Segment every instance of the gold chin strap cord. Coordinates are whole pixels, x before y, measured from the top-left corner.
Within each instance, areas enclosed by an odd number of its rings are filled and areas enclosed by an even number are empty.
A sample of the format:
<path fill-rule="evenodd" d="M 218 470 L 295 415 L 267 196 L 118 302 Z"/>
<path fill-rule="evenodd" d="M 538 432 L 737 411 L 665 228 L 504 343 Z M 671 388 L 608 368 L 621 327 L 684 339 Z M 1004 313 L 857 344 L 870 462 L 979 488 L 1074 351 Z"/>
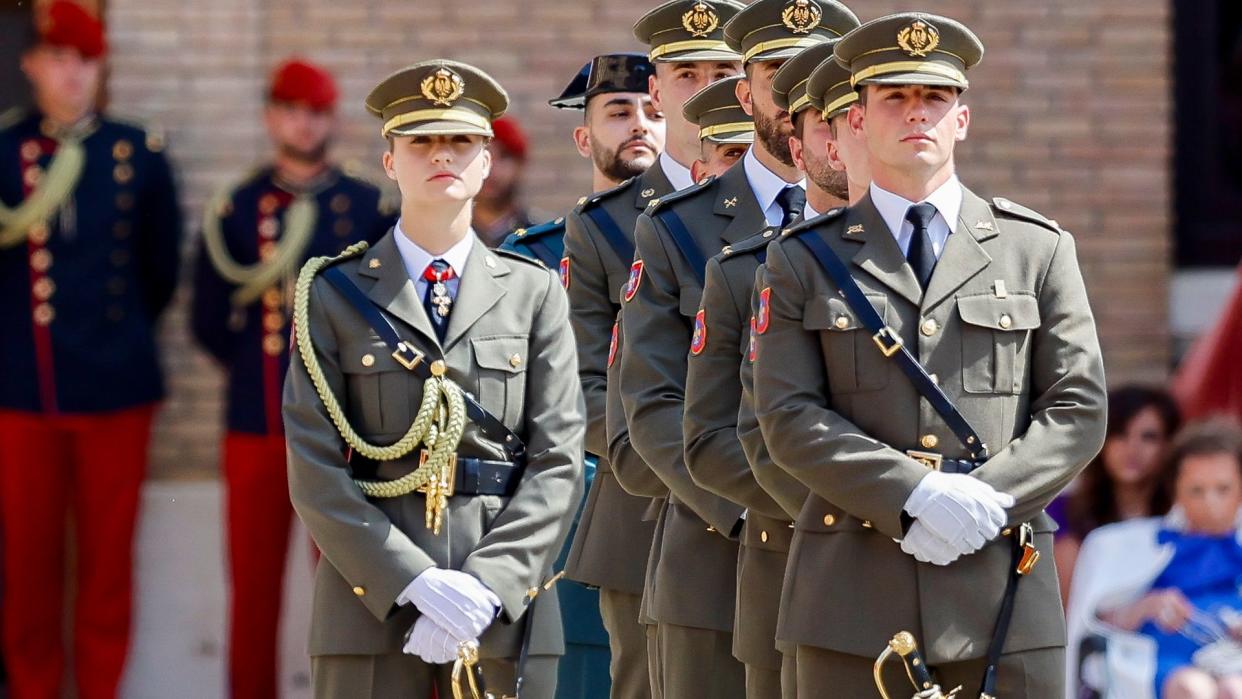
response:
<path fill-rule="evenodd" d="M 309 324 L 309 300 L 311 285 L 316 274 L 338 257 L 315 257 L 301 269 L 295 288 L 294 303 L 294 333 L 297 350 L 330 419 L 347 445 L 360 455 L 378 461 L 388 461 L 404 457 L 423 444 L 423 454 L 418 467 L 400 478 L 389 481 L 353 480 L 366 496 L 380 498 L 399 497 L 422 489 L 426 491 L 427 527 L 438 535 L 449 492 L 448 485 L 456 468 L 456 450 L 465 429 L 465 403 L 461 388 L 440 372 L 424 381 L 422 403 L 408 431 L 396 443 L 386 446 L 367 443 L 350 424 L 335 394 L 331 391 L 313 346 Z M 362 254 L 368 247 L 364 241 L 345 249 L 341 256 L 350 257 Z"/>
<path fill-rule="evenodd" d="M 85 165 L 85 150 L 79 140 L 67 139 L 61 141 L 50 163 L 39 184 L 21 205 L 11 209 L 0 203 L 0 250 L 10 248 L 26 241 L 31 227 L 40 222 L 46 222 L 61 205 L 72 195 L 79 181 Z"/>
<path fill-rule="evenodd" d="M 315 199 L 310 195 L 299 195 L 291 203 L 283 216 L 283 234 L 275 246 L 275 252 L 271 259 L 248 266 L 241 265 L 230 255 L 220 225 L 220 216 L 229 207 L 233 187 L 227 187 L 216 194 L 203 210 L 203 237 L 206 252 L 213 266 L 223 279 L 240 287 L 230 296 L 234 306 L 243 307 L 258 299 L 264 291 L 295 269 L 311 240 L 317 221 L 318 214 Z"/>

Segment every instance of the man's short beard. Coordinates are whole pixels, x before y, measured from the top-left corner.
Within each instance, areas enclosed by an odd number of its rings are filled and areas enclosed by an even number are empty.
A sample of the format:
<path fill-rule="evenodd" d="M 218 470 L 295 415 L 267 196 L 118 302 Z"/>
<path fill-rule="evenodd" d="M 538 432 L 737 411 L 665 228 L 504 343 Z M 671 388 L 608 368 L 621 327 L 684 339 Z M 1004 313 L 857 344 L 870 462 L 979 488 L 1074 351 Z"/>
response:
<path fill-rule="evenodd" d="M 847 172 L 833 170 L 825 160 L 808 160 L 804 149 L 804 162 L 807 168 L 807 177 L 818 188 L 843 201 L 849 201 L 849 190 Z"/>
<path fill-rule="evenodd" d="M 331 139 L 327 137 L 316 146 L 309 149 L 302 149 L 287 143 L 282 143 L 278 145 L 278 150 L 282 156 L 293 160 L 308 164 L 314 164 L 323 162 L 326 158 Z"/>
<path fill-rule="evenodd" d="M 620 182 L 642 174 L 647 170 L 651 163 L 643 163 L 639 158 L 625 159 L 620 156 L 620 152 L 623 148 L 613 150 L 605 147 L 592 135 L 590 139 L 590 143 L 593 163 L 598 170 L 611 180 Z"/>
<path fill-rule="evenodd" d="M 789 144 L 790 130 L 784 128 L 781 120 L 764 114 L 756 108 L 754 114 L 756 137 L 762 144 L 765 150 L 786 166 L 793 167 L 794 163 Z"/>

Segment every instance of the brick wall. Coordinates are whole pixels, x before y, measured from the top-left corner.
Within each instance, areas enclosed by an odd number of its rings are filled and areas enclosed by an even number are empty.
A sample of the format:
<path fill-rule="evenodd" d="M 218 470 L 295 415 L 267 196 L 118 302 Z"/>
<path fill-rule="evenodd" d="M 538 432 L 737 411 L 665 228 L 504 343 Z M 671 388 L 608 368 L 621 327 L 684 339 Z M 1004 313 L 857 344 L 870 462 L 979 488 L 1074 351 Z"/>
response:
<path fill-rule="evenodd" d="M 567 135 L 578 117 L 544 105 L 592 53 L 638 49 L 629 32 L 634 19 L 657 0 L 641 3 L 570 0 L 350 0 L 107 0 L 107 17 L 113 50 L 110 90 L 114 110 L 160 122 L 167 129 L 191 222 L 210 192 L 257 162 L 267 150 L 260 120 L 262 87 L 269 67 L 289 53 L 300 53 L 336 69 L 342 89 L 342 131 L 336 154 L 378 176 L 378 124 L 362 110 L 362 97 L 379 78 L 404 64 L 440 54 L 486 67 L 507 89 L 534 142 L 526 189 L 533 204 L 546 211 L 562 211 L 588 188 L 589 166 L 574 151 Z M 1110 381 L 1163 381 L 1168 365 L 1167 289 L 1169 260 L 1171 107 L 1170 9 L 1166 0 L 928 0 L 919 7 L 957 18 L 976 30 L 988 48 L 986 58 L 972 74 L 973 130 L 957 161 L 965 183 L 983 194 L 1006 196 L 1056 218 L 1078 237 L 1080 256 L 1100 328 Z M 220 408 L 218 373 L 187 340 L 184 288 L 162 331 L 172 391 L 156 436 L 155 471 L 160 476 L 201 476 L 214 472 Z M 892 0 L 868 0 L 854 5 L 863 20 L 912 6 Z"/>

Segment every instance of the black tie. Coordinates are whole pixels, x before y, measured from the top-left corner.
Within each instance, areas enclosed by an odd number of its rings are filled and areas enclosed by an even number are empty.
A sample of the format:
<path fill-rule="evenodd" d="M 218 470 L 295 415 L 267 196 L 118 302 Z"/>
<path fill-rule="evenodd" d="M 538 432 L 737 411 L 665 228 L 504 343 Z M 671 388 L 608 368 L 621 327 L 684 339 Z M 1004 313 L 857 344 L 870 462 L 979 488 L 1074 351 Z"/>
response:
<path fill-rule="evenodd" d="M 787 227 L 799 216 L 804 212 L 806 200 L 805 191 L 801 186 L 786 186 L 776 197 L 776 202 L 780 205 L 782 212 L 781 228 Z"/>
<path fill-rule="evenodd" d="M 442 343 L 446 333 L 452 302 L 452 295 L 448 287 L 448 281 L 455 276 L 452 268 L 444 259 L 435 259 L 429 264 L 424 273 L 423 277 L 426 282 L 426 288 L 424 296 L 424 304 L 425 310 L 435 329 L 438 338 Z"/>
<path fill-rule="evenodd" d="M 929 226 L 937 212 L 936 208 L 931 203 L 922 203 L 911 206 L 906 213 L 905 220 L 913 224 L 913 232 L 907 252 L 907 260 L 919 281 L 922 288 L 926 291 L 937 261 L 933 248 L 929 232 Z"/>

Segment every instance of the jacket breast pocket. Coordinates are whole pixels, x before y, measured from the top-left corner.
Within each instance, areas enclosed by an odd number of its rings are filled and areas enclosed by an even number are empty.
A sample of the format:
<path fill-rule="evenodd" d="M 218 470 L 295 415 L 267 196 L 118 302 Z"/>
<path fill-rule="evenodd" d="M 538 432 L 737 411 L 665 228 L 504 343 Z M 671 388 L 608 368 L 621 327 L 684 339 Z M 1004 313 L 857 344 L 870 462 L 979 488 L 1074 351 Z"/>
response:
<path fill-rule="evenodd" d="M 478 369 L 476 397 L 483 406 L 510 426 L 518 424 L 523 419 L 525 390 L 525 381 L 528 359 L 528 335 L 506 335 L 470 339 Z"/>
<path fill-rule="evenodd" d="M 958 313 L 962 321 L 961 331 L 963 387 L 966 392 L 985 394 L 1020 394 L 1027 383 L 1030 355 L 1031 330 L 1038 328 L 1041 323 L 1037 300 L 1032 294 L 1011 292 L 1009 296 L 1001 299 L 991 295 L 966 296 L 957 298 Z"/>
<path fill-rule="evenodd" d="M 346 384 L 346 411 L 355 428 L 365 435 L 388 434 L 402 434 L 409 429 L 413 418 L 411 399 L 421 397 L 421 382 L 395 360 L 385 345 L 376 338 L 370 343 L 360 343 L 343 346 L 339 359 Z"/>
<path fill-rule="evenodd" d="M 873 334 L 865 328 L 852 308 L 842 298 L 831 296 L 817 296 L 808 301 L 804 309 L 803 325 L 805 329 L 818 331 L 831 393 L 842 393 L 881 390 L 888 385 L 888 361 L 873 340 Z M 887 299 L 880 295 L 867 295 L 868 300 L 887 324 Z"/>

